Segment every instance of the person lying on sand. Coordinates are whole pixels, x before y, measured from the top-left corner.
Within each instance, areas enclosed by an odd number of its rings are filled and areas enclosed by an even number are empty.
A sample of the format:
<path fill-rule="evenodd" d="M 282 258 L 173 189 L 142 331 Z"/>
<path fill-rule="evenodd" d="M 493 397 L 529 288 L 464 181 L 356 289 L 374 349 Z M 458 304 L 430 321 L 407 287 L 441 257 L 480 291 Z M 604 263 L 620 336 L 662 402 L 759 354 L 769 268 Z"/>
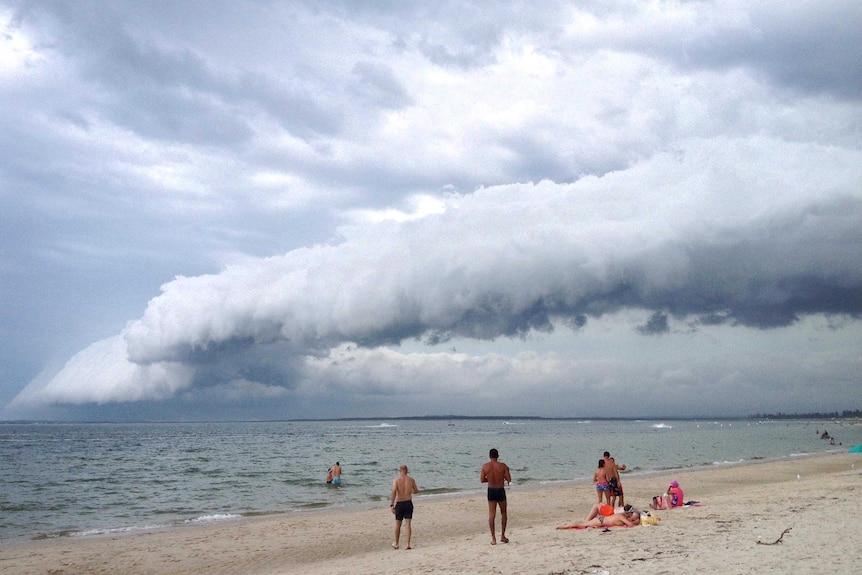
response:
<path fill-rule="evenodd" d="M 593 505 L 593 506 L 584 521 L 590 520 L 598 516 L 610 516 L 619 513 L 619 514 L 626 513 L 633 511 L 637 512 L 632 505 L 626 505 L 622 507 L 614 507 L 598 503 Z"/>
<path fill-rule="evenodd" d="M 633 527 L 640 524 L 640 513 L 633 509 L 629 512 L 617 513 L 609 516 L 601 515 L 597 515 L 590 519 L 584 521 L 569 523 L 557 526 L 556 529 L 577 529 L 590 528 L 619 527 Z"/>

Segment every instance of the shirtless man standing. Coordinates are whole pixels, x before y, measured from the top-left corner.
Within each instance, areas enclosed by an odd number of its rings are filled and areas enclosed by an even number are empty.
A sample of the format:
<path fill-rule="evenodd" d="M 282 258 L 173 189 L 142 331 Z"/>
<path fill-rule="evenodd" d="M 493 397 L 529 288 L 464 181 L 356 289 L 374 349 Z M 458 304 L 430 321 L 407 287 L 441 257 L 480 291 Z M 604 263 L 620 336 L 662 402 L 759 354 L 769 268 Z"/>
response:
<path fill-rule="evenodd" d="M 611 505 L 625 506 L 624 493 L 621 483 L 619 470 L 626 470 L 626 465 L 624 464 L 618 466 L 615 461 L 608 451 L 604 451 L 603 455 L 611 489 Z"/>
<path fill-rule="evenodd" d="M 335 465 L 330 468 L 328 472 L 328 483 L 329 481 L 329 475 L 331 475 L 331 484 L 336 486 L 340 485 L 342 481 L 341 477 L 342 473 L 342 469 L 338 460 Z"/>
<path fill-rule="evenodd" d="M 501 514 L 501 542 L 505 543 L 509 542 L 505 534 L 507 522 L 507 505 L 504 481 L 511 484 L 511 478 L 508 466 L 504 463 L 498 461 L 499 455 L 497 449 L 491 449 L 489 453 L 490 460 L 483 465 L 480 476 L 480 482 L 488 484 L 487 494 L 489 517 L 489 526 L 491 534 L 491 544 L 496 545 L 495 523 L 496 509 L 499 504 Z"/>
<path fill-rule="evenodd" d="M 398 550 L 399 544 L 402 521 L 406 521 L 406 533 L 407 545 L 406 549 L 412 549 L 411 544 L 412 531 L 411 524 L 413 510 L 412 495 L 419 492 L 418 488 L 414 479 L 408 475 L 408 469 L 406 465 L 401 465 L 399 469 L 400 475 L 394 479 L 390 499 L 390 508 L 396 519 L 393 548 Z"/>

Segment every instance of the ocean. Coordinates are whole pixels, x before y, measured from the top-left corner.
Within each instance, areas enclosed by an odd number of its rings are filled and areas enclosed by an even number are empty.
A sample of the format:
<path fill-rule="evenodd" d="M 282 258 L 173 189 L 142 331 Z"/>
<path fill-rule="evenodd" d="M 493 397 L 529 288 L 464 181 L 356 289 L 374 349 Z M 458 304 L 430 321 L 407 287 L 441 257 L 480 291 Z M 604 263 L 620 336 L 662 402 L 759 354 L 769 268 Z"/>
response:
<path fill-rule="evenodd" d="M 605 449 L 628 468 L 623 476 L 722 465 L 732 465 L 843 450 L 862 442 L 862 426 L 832 421 L 772 420 L 626 420 L 460 419 L 431 419 L 178 423 L 0 423 L 0 543 L 26 539 L 98 536 L 247 518 L 260 515 L 310 512 L 321 509 L 385 505 L 399 464 L 407 464 L 421 491 L 418 499 L 483 490 L 478 473 L 493 446 L 511 469 L 514 489 L 532 485 L 560 483 L 588 483 Z M 338 460 L 344 469 L 342 486 L 326 485 L 326 470 Z M 842 445 L 831 445 L 816 434 L 826 428 Z"/>

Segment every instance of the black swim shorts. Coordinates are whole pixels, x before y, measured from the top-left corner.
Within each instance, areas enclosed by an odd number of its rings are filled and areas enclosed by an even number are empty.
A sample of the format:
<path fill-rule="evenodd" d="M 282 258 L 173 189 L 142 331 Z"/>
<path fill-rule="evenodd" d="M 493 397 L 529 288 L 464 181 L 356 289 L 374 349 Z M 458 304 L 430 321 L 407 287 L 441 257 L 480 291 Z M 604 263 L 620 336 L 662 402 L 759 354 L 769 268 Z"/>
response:
<path fill-rule="evenodd" d="M 405 519 L 412 519 L 413 512 L 413 508 L 414 509 L 412 500 L 405 501 L 396 502 L 395 507 L 395 518 L 397 521 L 401 521 Z"/>
<path fill-rule="evenodd" d="M 506 501 L 506 493 L 504 488 L 493 488 L 489 487 L 488 490 L 487 497 L 488 501 Z"/>

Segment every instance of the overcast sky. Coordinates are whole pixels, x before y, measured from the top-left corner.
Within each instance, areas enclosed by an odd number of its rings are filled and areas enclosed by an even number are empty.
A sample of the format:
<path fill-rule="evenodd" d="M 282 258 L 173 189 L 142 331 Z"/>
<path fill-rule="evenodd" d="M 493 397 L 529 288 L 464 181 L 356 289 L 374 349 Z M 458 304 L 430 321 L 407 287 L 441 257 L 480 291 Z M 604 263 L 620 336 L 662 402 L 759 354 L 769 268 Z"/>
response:
<path fill-rule="evenodd" d="M 835 1 L 579 2 L 130 1 L 0 1 L 0 418 L 121 419 L 229 419 L 423 415 L 427 414 L 660 417 L 861 409 L 862 402 L 862 2 Z"/>

